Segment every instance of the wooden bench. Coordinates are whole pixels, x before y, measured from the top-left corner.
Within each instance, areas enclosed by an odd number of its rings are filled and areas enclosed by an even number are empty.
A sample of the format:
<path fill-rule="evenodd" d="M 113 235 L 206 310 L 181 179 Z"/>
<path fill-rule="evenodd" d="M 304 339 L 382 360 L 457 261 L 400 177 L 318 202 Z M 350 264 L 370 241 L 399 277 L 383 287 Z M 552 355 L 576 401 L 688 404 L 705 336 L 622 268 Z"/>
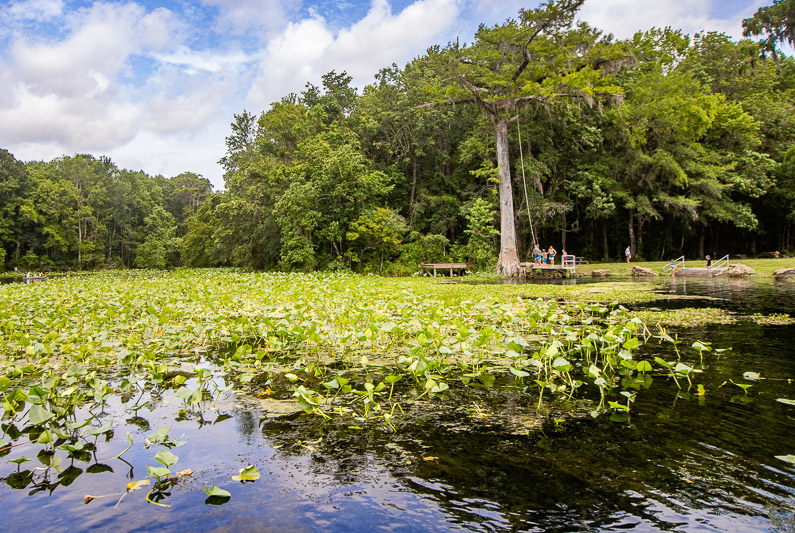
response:
<path fill-rule="evenodd" d="M 421 264 L 420 267 L 422 272 L 433 272 L 434 278 L 437 274 L 437 270 L 449 270 L 451 278 L 454 274 L 454 271 L 459 271 L 462 276 L 467 269 L 472 268 L 475 264 L 467 263 L 439 263 L 435 264 Z"/>

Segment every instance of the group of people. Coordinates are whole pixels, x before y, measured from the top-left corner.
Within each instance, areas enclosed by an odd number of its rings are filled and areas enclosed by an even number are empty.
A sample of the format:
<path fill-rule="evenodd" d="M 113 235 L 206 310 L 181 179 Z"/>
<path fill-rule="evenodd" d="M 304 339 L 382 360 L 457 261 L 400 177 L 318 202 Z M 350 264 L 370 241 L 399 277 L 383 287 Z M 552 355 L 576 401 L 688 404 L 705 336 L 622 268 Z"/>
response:
<path fill-rule="evenodd" d="M 541 249 L 537 243 L 533 246 L 532 255 L 535 266 L 551 265 L 555 265 L 555 258 L 557 254 L 557 250 L 551 245 L 546 249 Z M 563 257 L 567 256 L 565 248 L 561 252 Z"/>

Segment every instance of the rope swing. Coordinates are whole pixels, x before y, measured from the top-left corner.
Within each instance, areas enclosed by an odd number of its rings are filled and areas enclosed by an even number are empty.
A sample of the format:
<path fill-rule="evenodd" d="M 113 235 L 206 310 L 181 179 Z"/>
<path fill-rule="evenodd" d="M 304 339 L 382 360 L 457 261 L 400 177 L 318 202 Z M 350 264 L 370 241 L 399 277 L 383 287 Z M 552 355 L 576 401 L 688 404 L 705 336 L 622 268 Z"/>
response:
<path fill-rule="evenodd" d="M 520 127 L 518 118 L 517 114 L 517 127 L 518 137 L 520 152 L 520 159 L 522 171 L 522 176 L 528 217 L 533 245 L 538 244 L 536 238 L 530 213 L 529 199 L 525 175 L 525 169 L 523 157 L 523 153 L 521 135 Z"/>

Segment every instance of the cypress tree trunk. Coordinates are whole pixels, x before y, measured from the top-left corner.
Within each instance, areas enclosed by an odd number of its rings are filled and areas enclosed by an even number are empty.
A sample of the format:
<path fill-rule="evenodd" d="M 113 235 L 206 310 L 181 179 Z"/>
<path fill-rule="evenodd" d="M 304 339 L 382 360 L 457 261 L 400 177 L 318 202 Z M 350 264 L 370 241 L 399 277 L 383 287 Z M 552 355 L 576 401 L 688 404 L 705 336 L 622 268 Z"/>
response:
<path fill-rule="evenodd" d="M 637 250 L 635 233 L 634 228 L 634 214 L 635 216 L 634 208 L 630 208 L 628 215 L 628 228 L 630 244 L 630 248 L 633 255 L 637 253 L 636 250 Z"/>
<path fill-rule="evenodd" d="M 412 154 L 412 183 L 410 195 L 409 211 L 410 215 L 409 222 L 409 226 L 412 226 L 413 224 L 415 214 L 414 203 L 417 180 L 417 162 L 416 157 Z"/>
<path fill-rule="evenodd" d="M 513 200 L 508 144 L 507 120 L 498 115 L 492 117 L 495 128 L 496 149 L 500 180 L 499 190 L 501 218 L 501 228 L 500 251 L 497 267 L 497 273 L 503 277 L 512 278 L 521 277 L 524 273 L 519 260 L 516 244 L 516 237 Z"/>
<path fill-rule="evenodd" d="M 644 222 L 642 218 L 638 224 L 637 231 L 637 248 L 633 247 L 633 256 L 640 258 L 643 248 L 643 240 L 644 234 L 643 230 Z"/>

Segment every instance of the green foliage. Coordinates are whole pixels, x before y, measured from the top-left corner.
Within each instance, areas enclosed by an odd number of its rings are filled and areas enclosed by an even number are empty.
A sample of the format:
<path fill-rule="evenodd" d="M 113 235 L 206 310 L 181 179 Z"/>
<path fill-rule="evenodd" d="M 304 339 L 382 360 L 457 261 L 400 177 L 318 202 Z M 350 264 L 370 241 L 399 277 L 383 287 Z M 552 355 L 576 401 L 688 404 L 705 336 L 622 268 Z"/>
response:
<path fill-rule="evenodd" d="M 495 227 L 496 212 L 493 205 L 481 198 L 477 198 L 473 203 L 464 209 L 464 215 L 467 220 L 467 228 L 464 233 L 468 236 L 467 250 L 469 261 L 474 263 L 479 268 L 486 268 L 492 266 L 496 260 L 496 252 L 497 248 L 495 240 L 500 234 Z"/>
<path fill-rule="evenodd" d="M 352 261 L 364 264 L 371 263 L 374 259 L 378 259 L 378 272 L 382 274 L 385 260 L 397 255 L 403 236 L 407 231 L 407 227 L 403 218 L 391 210 L 379 207 L 372 211 L 363 214 L 351 224 L 346 236 L 350 246 L 347 255 Z"/>
<path fill-rule="evenodd" d="M 713 32 L 688 36 L 676 28 L 652 29 L 621 43 L 573 19 L 583 0 L 556 0 L 494 26 L 481 26 L 472 42 L 435 46 L 402 68 L 394 64 L 379 71 L 373 83 L 357 93 L 347 72 L 330 71 L 299 94 L 288 94 L 262 112 L 243 111 L 233 117 L 223 159 L 225 190 L 214 192 L 207 179 L 189 171 L 170 178 L 117 168 L 110 160 L 81 154 L 25 164 L 0 149 L 0 268 L 30 270 L 120 267 L 223 266 L 281 270 L 358 269 L 392 275 L 414 273 L 421 262 L 473 261 L 483 268 L 494 262 L 495 221 L 477 210 L 499 198 L 500 228 L 515 228 L 514 249 L 524 258 L 534 236 L 578 255 L 617 256 L 631 239 L 636 255 L 738 253 L 793 249 L 791 224 L 795 221 L 795 177 L 792 153 L 795 134 L 795 61 L 775 50 L 791 39 L 792 0 L 775 1 L 744 22 L 746 34 L 762 40 L 733 42 L 727 35 Z"/>

